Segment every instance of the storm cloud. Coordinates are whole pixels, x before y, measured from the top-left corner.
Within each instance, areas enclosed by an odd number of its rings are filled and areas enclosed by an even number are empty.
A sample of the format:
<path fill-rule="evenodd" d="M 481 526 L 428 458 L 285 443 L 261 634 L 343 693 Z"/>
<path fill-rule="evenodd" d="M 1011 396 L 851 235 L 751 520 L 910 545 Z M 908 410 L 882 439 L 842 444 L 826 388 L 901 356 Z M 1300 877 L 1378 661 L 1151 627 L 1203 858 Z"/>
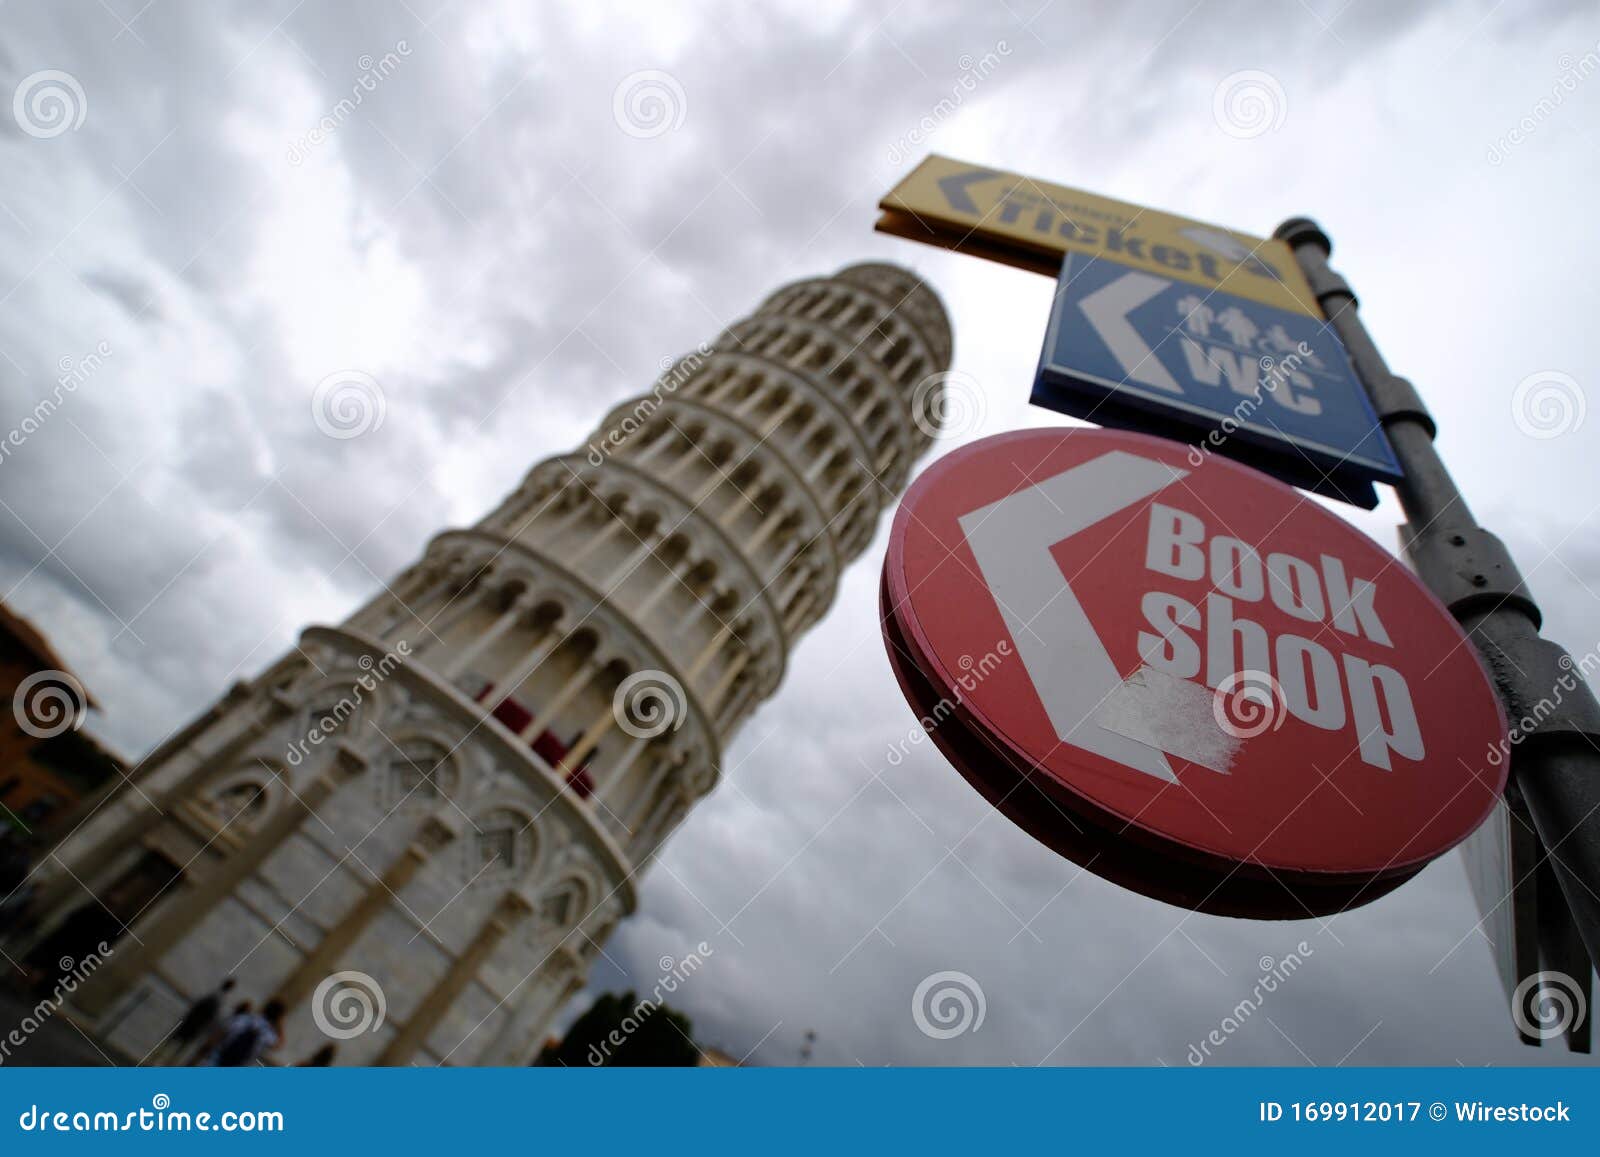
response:
<path fill-rule="evenodd" d="M 1594 469 L 1600 419 L 1552 435 L 1517 410 L 1519 382 L 1557 372 L 1585 391 L 1600 379 L 1585 210 L 1597 177 L 1600 25 L 1591 8 L 1342 4 L 854 4 L 170 3 L 10 0 L 0 40 L 2 94 L 51 69 L 67 75 L 65 126 L 22 104 L 0 113 L 0 425 L 12 433 L 0 462 L 0 575 L 6 600 L 47 632 L 102 705 L 93 729 L 135 756 L 294 643 L 303 624 L 340 620 L 418 553 L 433 531 L 478 518 L 539 459 L 579 444 L 604 412 L 784 281 L 874 257 L 914 267 L 943 296 L 955 328 L 955 367 L 981 387 L 983 415 L 935 453 L 982 434 L 1060 421 L 1025 404 L 1053 286 L 1045 278 L 872 233 L 876 200 L 924 152 L 939 151 L 1265 234 L 1285 216 L 1317 215 L 1388 359 L 1430 398 L 1444 452 L 1481 521 L 1506 537 L 1545 607 L 1547 632 L 1579 654 L 1600 646 Z M 591 990 L 651 987 L 664 963 L 706 942 L 714 952 L 674 997 L 706 1041 L 761 1063 L 792 1063 L 812 1030 L 815 1064 L 1187 1064 L 1191 1047 L 1232 1018 L 1207 1064 L 1539 1063 L 1569 1058 L 1517 1045 L 1459 857 L 1449 855 L 1383 901 L 1327 921 L 1256 923 L 1189 914 L 1119 889 L 1044 850 L 987 807 L 925 742 L 884 658 L 875 607 L 887 519 L 826 620 L 795 652 L 785 686 L 730 744 L 722 784 L 674 836 L 591 978 Z M 919 985 L 941 971 L 970 977 L 983 1024 L 950 1037 L 924 1031 L 912 1009 Z M 331 437 L 312 410 L 319 382 L 357 373 L 383 398 L 360 437 Z M 1392 550 L 1400 513 L 1390 498 L 1375 512 L 1339 511 Z M 1264 108 L 1229 112 L 1224 81 L 1252 75 Z M 1239 1003 L 1291 955 L 1296 968 L 1242 1018 Z"/>

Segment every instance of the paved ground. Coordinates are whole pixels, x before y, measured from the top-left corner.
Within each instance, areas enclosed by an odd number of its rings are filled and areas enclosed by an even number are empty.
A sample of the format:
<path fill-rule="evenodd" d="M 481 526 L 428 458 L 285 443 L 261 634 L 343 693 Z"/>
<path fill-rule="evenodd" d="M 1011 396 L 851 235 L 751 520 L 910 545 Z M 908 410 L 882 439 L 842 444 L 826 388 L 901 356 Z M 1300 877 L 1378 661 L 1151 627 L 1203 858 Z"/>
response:
<path fill-rule="evenodd" d="M 113 1054 L 92 1040 L 61 1012 L 51 1010 L 48 1000 L 41 1009 L 35 998 L 13 990 L 0 990 L 0 1066 L 99 1066 L 131 1064 L 128 1058 Z"/>

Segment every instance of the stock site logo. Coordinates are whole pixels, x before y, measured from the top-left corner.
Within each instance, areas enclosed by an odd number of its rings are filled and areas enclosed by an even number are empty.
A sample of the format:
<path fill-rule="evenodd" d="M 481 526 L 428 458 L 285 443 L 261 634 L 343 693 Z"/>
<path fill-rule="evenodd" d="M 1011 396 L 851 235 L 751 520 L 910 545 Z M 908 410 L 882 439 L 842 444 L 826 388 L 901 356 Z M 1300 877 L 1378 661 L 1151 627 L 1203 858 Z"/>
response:
<path fill-rule="evenodd" d="M 13 116 L 19 127 L 28 135 L 38 139 L 51 139 L 81 127 L 87 115 L 88 101 L 81 84 L 72 74 L 51 68 L 33 73 L 20 81 L 13 93 Z"/>
<path fill-rule="evenodd" d="M 1585 393 L 1574 377 L 1561 371 L 1543 370 L 1523 378 L 1515 388 L 1512 398 L 1512 417 L 1517 429 L 1527 437 L 1544 440 L 1557 438 L 1580 429 L 1585 421 L 1587 405 Z"/>
<path fill-rule="evenodd" d="M 980 1030 L 986 1015 L 986 999 L 980 983 L 967 973 L 951 970 L 932 973 L 917 985 L 912 998 L 912 1014 L 914 1023 L 923 1034 L 933 1039 L 949 1039 Z"/>
<path fill-rule="evenodd" d="M 620 729 L 636 739 L 651 739 L 680 728 L 688 712 L 687 698 L 680 682 L 668 672 L 652 669 L 634 673 L 621 681 L 613 696 L 613 715 Z"/>
<path fill-rule="evenodd" d="M 1512 996 L 1511 1011 L 1514 1024 L 1523 1034 L 1541 1041 L 1561 1037 L 1569 1031 L 1582 1025 L 1587 1015 L 1586 986 L 1568 974 L 1557 971 L 1543 971 L 1528 977 L 1519 983 Z"/>
<path fill-rule="evenodd" d="M 32 673 L 19 682 L 13 697 L 14 717 L 19 728 L 34 739 L 49 739 L 81 727 L 88 707 L 87 693 L 77 679 L 69 672 L 51 669 Z"/>
<path fill-rule="evenodd" d="M 313 1020 L 319 1030 L 332 1039 L 347 1040 L 381 1028 L 386 1018 L 387 1006 L 384 992 L 377 980 L 369 974 L 358 970 L 345 970 L 330 975 L 319 983 L 313 993 L 311 1002 Z"/>
<path fill-rule="evenodd" d="M 1213 712 L 1220 729 L 1238 739 L 1250 739 L 1267 731 L 1280 729 L 1286 717 L 1286 708 L 1282 686 L 1267 672 L 1248 670 L 1229 675 L 1218 684 L 1213 697 Z"/>

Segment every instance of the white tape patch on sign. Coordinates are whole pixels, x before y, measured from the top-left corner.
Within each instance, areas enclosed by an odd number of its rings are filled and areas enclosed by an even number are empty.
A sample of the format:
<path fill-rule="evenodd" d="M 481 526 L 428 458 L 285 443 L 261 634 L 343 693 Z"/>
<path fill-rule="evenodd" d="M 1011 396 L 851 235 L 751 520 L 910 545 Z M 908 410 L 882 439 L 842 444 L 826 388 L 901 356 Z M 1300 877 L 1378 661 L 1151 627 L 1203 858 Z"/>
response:
<path fill-rule="evenodd" d="M 1214 693 L 1206 688 L 1146 664 L 1115 687 L 1094 714 L 1095 721 L 1106 728 L 1194 764 L 1227 774 L 1241 745 L 1242 738 L 1223 729 L 1218 722 Z"/>

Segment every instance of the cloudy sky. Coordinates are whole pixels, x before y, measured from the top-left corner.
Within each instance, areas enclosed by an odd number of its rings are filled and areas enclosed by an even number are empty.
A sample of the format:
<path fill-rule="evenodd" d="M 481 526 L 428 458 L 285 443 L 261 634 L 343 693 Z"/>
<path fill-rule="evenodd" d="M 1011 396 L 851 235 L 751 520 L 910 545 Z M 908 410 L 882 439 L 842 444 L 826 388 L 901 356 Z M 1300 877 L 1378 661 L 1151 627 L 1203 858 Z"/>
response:
<path fill-rule="evenodd" d="M 0 456 L 0 591 L 46 630 L 103 705 L 94 731 L 133 756 L 289 646 L 304 623 L 339 620 L 418 553 L 431 532 L 480 517 L 538 459 L 578 444 L 603 412 L 782 282 L 873 256 L 913 266 L 943 295 L 956 329 L 956 367 L 981 384 L 985 414 L 968 436 L 1060 421 L 1025 404 L 1051 294 L 1050 280 L 873 234 L 876 200 L 929 149 L 1261 233 L 1291 214 L 1319 217 L 1393 366 L 1420 384 L 1441 424 L 1440 444 L 1480 519 L 1508 539 L 1546 610 L 1547 631 L 1579 655 L 1600 645 L 1599 415 L 1582 420 L 1600 371 L 1588 220 L 1600 149 L 1600 18 L 1592 8 L 1303 1 L 1300 5 L 1003 3 L 539 4 L 0 0 L 0 97 L 45 82 L 66 100 L 0 108 L 0 427 L 16 433 L 43 397 L 61 402 Z M 676 835 L 592 983 L 652 985 L 660 959 L 708 942 L 712 961 L 677 997 L 707 1041 L 766 1063 L 792 1062 L 812 1029 L 817 1062 L 848 1064 L 1179 1064 L 1276 962 L 1306 943 L 1302 968 L 1216 1054 L 1216 1063 L 1523 1063 L 1566 1059 L 1516 1044 L 1458 855 L 1373 906 L 1325 922 L 1251 923 L 1187 914 L 1082 874 L 998 818 L 926 744 L 896 766 L 887 757 L 913 724 L 884 658 L 874 607 L 887 520 L 826 621 L 797 649 L 786 685 L 730 746 L 724 783 Z M 312 392 L 329 374 L 370 374 L 384 397 L 383 422 L 357 439 L 328 438 L 313 419 Z M 945 1040 L 920 1032 L 911 1009 L 918 983 L 940 971 L 964 972 L 983 991 L 983 1025 Z M 1219 85 L 1244 71 L 1268 98 L 1266 121 L 1241 129 L 1216 107 Z M 667 124 L 643 126 L 618 89 L 641 71 L 667 100 Z M 1376 513 L 1341 512 L 1390 548 L 1399 511 L 1388 498 Z"/>

